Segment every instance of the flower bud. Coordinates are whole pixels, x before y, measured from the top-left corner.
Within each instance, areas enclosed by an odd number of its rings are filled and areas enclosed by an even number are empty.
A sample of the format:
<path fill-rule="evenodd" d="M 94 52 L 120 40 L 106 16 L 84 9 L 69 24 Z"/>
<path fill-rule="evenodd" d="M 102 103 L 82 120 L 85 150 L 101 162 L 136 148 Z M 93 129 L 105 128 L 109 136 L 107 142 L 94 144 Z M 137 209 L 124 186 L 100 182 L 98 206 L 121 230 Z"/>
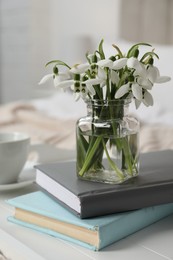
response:
<path fill-rule="evenodd" d="M 86 75 L 85 74 L 82 78 L 82 81 L 84 81 L 88 80 L 88 76 Z"/>
<path fill-rule="evenodd" d="M 58 75 L 58 69 L 55 65 L 53 68 L 53 73 L 56 75 Z"/>
<path fill-rule="evenodd" d="M 80 74 L 74 74 L 74 80 L 79 81 L 80 79 Z"/>
<path fill-rule="evenodd" d="M 154 64 L 154 60 L 153 57 L 151 57 L 148 62 L 148 64 L 153 65 Z"/>
<path fill-rule="evenodd" d="M 134 82 L 134 76 L 132 75 L 131 74 L 128 78 L 129 83 L 130 82 Z"/>
<path fill-rule="evenodd" d="M 117 60 L 116 59 L 116 57 L 115 56 L 111 56 L 109 59 L 113 61 Z"/>
<path fill-rule="evenodd" d="M 133 57 L 138 58 L 139 52 L 139 50 L 137 49 L 135 49 L 133 55 Z"/>
<path fill-rule="evenodd" d="M 92 62 L 95 63 L 97 63 L 98 60 L 96 54 L 94 54 L 92 58 Z"/>

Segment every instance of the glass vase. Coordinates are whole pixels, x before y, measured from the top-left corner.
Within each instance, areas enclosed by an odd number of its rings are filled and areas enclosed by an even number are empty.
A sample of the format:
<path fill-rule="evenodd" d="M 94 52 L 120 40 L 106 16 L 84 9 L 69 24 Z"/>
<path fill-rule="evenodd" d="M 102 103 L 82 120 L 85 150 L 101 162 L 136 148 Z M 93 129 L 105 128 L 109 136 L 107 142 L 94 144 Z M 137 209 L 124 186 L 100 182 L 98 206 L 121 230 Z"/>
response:
<path fill-rule="evenodd" d="M 87 101 L 87 116 L 79 119 L 76 125 L 76 140 L 77 152 L 76 169 L 78 178 L 85 180 L 113 184 L 118 184 L 137 176 L 139 171 L 139 121 L 128 113 L 129 103 L 131 102 L 129 98 L 124 100 L 97 100 Z"/>

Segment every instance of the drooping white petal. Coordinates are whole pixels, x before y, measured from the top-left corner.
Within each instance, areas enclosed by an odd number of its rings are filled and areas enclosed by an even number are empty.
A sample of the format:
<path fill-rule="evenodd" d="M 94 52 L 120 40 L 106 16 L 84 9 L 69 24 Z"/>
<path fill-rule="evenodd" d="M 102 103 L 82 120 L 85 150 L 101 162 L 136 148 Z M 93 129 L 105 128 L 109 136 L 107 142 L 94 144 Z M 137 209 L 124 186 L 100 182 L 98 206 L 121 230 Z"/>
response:
<path fill-rule="evenodd" d="M 106 80 L 106 73 L 104 69 L 98 68 L 98 71 L 97 76 L 99 79 Z"/>
<path fill-rule="evenodd" d="M 94 87 L 91 85 L 87 85 L 87 88 L 89 92 L 93 95 L 97 94 L 96 93 Z"/>
<path fill-rule="evenodd" d="M 85 81 L 85 84 L 88 85 L 94 85 L 101 84 L 103 81 L 103 79 L 99 79 L 98 77 L 98 79 L 96 78 L 94 79 L 89 79 Z"/>
<path fill-rule="evenodd" d="M 71 75 L 67 72 L 68 73 L 59 72 L 58 75 L 54 75 L 54 80 L 53 78 L 54 84 L 54 86 L 57 87 L 60 82 L 71 79 Z"/>
<path fill-rule="evenodd" d="M 128 59 L 127 62 L 127 66 L 130 68 L 132 68 L 136 70 L 136 74 L 139 75 L 144 75 L 146 74 L 146 70 L 142 63 L 136 58 L 134 57 L 132 57 Z"/>
<path fill-rule="evenodd" d="M 90 66 L 88 63 L 83 63 L 85 64 L 80 64 L 75 66 L 70 69 L 70 73 L 71 72 L 75 74 L 80 74 L 85 72 Z"/>
<path fill-rule="evenodd" d="M 62 81 L 67 80 L 72 78 L 72 76 L 69 72 L 69 71 L 65 72 L 59 72 L 58 75 L 60 79 L 60 81 Z"/>
<path fill-rule="evenodd" d="M 67 80 L 65 81 L 59 82 L 57 86 L 57 87 L 64 88 L 71 87 L 74 83 L 76 81 L 72 80 Z"/>
<path fill-rule="evenodd" d="M 154 102 L 153 99 L 152 95 L 149 93 L 151 92 L 149 92 L 146 90 L 145 89 L 144 96 L 143 100 L 142 100 L 145 105 L 148 106 L 152 106 Z"/>
<path fill-rule="evenodd" d="M 53 80 L 55 88 L 56 86 L 57 88 L 57 85 L 61 82 L 59 77 L 57 76 L 55 76 Z"/>
<path fill-rule="evenodd" d="M 118 70 L 122 68 L 127 64 L 127 60 L 129 59 L 126 58 L 123 58 L 119 59 L 113 62 L 113 66 L 111 67 L 115 70 Z"/>
<path fill-rule="evenodd" d="M 75 101 L 78 101 L 80 98 L 81 97 L 80 92 L 76 92 L 74 93 L 73 93 Z"/>
<path fill-rule="evenodd" d="M 167 76 L 161 76 L 157 78 L 155 82 L 158 83 L 163 83 L 167 82 L 171 80 L 171 77 Z"/>
<path fill-rule="evenodd" d="M 140 63 L 138 59 L 134 57 L 130 57 L 127 61 L 127 66 L 130 68 L 135 68 L 135 69 L 139 66 L 139 62 Z"/>
<path fill-rule="evenodd" d="M 138 77 L 137 79 L 137 83 L 145 89 L 147 89 L 151 90 L 153 86 L 154 85 L 150 82 L 152 81 L 150 81 L 146 78 Z"/>
<path fill-rule="evenodd" d="M 133 75 L 135 76 L 139 76 L 143 78 L 147 78 L 147 71 L 144 65 L 145 64 L 139 63 L 139 67 L 138 65 L 135 69 L 135 71 Z"/>
<path fill-rule="evenodd" d="M 149 66 L 149 68 L 147 70 L 147 78 L 153 83 L 155 83 L 156 80 L 160 75 L 158 68 L 154 66 Z"/>
<path fill-rule="evenodd" d="M 113 84 L 118 84 L 118 83 L 120 79 L 118 73 L 116 71 L 112 70 L 111 73 L 111 80 Z"/>
<path fill-rule="evenodd" d="M 38 84 L 40 85 L 45 83 L 46 82 L 50 79 L 52 78 L 53 80 L 53 75 L 55 74 L 51 73 L 53 74 L 48 74 L 43 77 Z"/>
<path fill-rule="evenodd" d="M 143 97 L 142 91 L 142 87 L 140 86 L 136 83 L 134 84 L 132 84 L 132 91 L 133 95 L 137 100 L 141 101 Z"/>
<path fill-rule="evenodd" d="M 97 62 L 97 65 L 100 67 L 102 67 L 105 68 L 103 67 L 112 68 L 113 64 L 113 61 L 109 59 L 103 59 L 105 60 L 101 60 Z"/>
<path fill-rule="evenodd" d="M 129 83 L 126 84 L 121 86 L 117 91 L 115 95 L 115 97 L 116 99 L 120 98 L 126 94 L 127 92 L 128 94 L 129 88 Z"/>
<path fill-rule="evenodd" d="M 135 100 L 135 106 L 137 110 L 141 104 L 141 101 L 140 101 L 136 99 Z"/>

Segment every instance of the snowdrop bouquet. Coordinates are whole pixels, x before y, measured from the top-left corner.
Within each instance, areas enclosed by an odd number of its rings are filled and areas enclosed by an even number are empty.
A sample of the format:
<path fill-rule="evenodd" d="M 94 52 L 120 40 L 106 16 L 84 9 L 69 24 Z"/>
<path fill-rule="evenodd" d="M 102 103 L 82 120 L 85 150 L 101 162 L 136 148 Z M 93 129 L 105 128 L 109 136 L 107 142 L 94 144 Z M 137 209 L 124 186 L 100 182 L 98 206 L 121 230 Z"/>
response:
<path fill-rule="evenodd" d="M 123 54 L 119 47 L 113 44 L 112 46 L 115 50 L 115 55 L 107 58 L 104 53 L 103 46 L 103 40 L 99 43 L 99 48 L 92 54 L 86 54 L 87 63 L 77 64 L 71 67 L 62 61 L 58 60 L 54 60 L 47 63 L 46 66 L 53 65 L 53 73 L 47 75 L 42 78 L 39 84 L 44 84 L 47 80 L 52 79 L 55 87 L 64 89 L 71 88 L 77 101 L 79 98 L 88 99 L 120 99 L 129 97 L 134 99 L 137 109 L 142 102 L 146 106 L 153 106 L 153 98 L 150 92 L 152 89 L 155 83 L 163 83 L 169 81 L 171 77 L 165 76 L 161 76 L 158 68 L 154 64 L 154 58 L 159 59 L 158 55 L 153 50 L 144 53 L 142 57 L 139 57 L 139 46 L 153 47 L 147 43 L 139 43 L 134 45 L 128 50 L 127 54 Z M 64 66 L 68 69 L 64 72 L 58 71 L 60 66 Z"/>
<path fill-rule="evenodd" d="M 65 90 L 69 87 L 73 92 L 76 101 L 80 98 L 87 102 L 89 110 L 88 116 L 77 123 L 77 173 L 80 178 L 111 183 L 119 183 L 129 178 L 137 175 L 139 166 L 138 161 L 139 157 L 138 144 L 138 123 L 133 119 L 127 117 L 124 111 L 124 107 L 129 101 L 134 100 L 137 109 L 142 103 L 146 106 L 153 106 L 153 97 L 150 93 L 155 83 L 163 83 L 169 81 L 171 77 L 165 76 L 161 76 L 158 68 L 154 64 L 154 60 L 159 58 L 149 43 L 138 43 L 134 45 L 124 54 L 119 47 L 113 44 L 114 54 L 110 57 L 106 57 L 103 47 L 103 39 L 99 45 L 97 50 L 92 54 L 86 53 L 86 63 L 76 64 L 72 67 L 60 60 L 54 60 L 47 63 L 46 66 L 53 65 L 53 72 L 43 77 L 39 84 L 43 83 L 52 78 L 55 87 Z M 150 49 L 141 56 L 140 52 L 140 45 Z M 60 71 L 60 67 L 64 67 L 65 70 Z"/>

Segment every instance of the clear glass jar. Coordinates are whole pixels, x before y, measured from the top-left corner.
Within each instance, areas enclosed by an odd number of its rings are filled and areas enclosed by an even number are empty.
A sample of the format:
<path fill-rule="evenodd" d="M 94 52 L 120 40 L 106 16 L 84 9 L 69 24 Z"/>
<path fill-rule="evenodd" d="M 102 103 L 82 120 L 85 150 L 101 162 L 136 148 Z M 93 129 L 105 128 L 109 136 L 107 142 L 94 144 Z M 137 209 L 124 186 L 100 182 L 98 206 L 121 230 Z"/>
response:
<path fill-rule="evenodd" d="M 113 184 L 121 183 L 130 178 L 137 176 L 139 171 L 139 121 L 128 113 L 128 108 L 131 101 L 129 98 L 124 100 L 101 100 L 87 101 L 87 116 L 79 119 L 76 125 L 76 136 L 77 156 L 76 165 L 77 175 L 80 179 Z"/>

